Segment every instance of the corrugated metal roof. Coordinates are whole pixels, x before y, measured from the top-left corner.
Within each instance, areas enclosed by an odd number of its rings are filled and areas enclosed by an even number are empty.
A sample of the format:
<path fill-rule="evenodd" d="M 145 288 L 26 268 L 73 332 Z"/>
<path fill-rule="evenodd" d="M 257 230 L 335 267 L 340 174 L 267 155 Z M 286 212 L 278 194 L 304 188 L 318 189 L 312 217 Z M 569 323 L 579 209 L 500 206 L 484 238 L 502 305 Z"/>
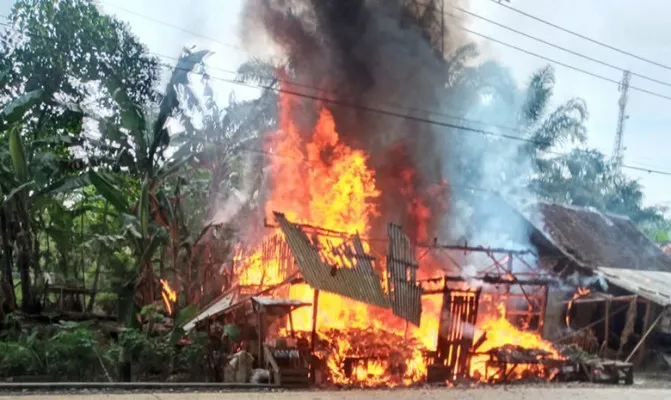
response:
<path fill-rule="evenodd" d="M 363 252 L 363 246 L 358 236 L 354 236 L 352 241 L 353 249 L 347 243 L 347 251 L 343 252 L 357 261 L 353 266 L 328 265 L 323 261 L 318 249 L 313 244 L 301 227 L 288 221 L 283 214 L 275 212 L 274 216 L 283 232 L 304 279 L 312 288 L 336 294 L 366 303 L 386 308 L 389 308 L 389 301 L 382 288 L 379 278 L 375 272 L 370 261 L 371 257 Z"/>
<path fill-rule="evenodd" d="M 402 231 L 400 226 L 392 223 L 388 224 L 388 234 L 389 240 L 388 244 L 387 269 L 390 277 L 389 282 L 389 294 L 394 315 L 398 316 L 418 326 L 420 325 L 422 309 L 421 300 L 422 292 L 422 288 L 417 285 L 416 280 L 416 275 L 418 267 L 418 263 L 414 255 L 414 251 L 407 236 Z"/>
<path fill-rule="evenodd" d="M 598 267 L 597 269 L 604 277 L 608 281 L 615 285 L 647 299 L 661 306 L 666 306 L 671 305 L 671 272 L 661 271 L 650 271 L 629 269 Z"/>
<path fill-rule="evenodd" d="M 237 291 L 233 291 L 224 296 L 223 296 L 208 307 L 195 318 L 185 325 L 183 329 L 186 331 L 189 331 L 195 327 L 197 323 L 210 317 L 218 314 L 230 307 L 237 296 Z"/>

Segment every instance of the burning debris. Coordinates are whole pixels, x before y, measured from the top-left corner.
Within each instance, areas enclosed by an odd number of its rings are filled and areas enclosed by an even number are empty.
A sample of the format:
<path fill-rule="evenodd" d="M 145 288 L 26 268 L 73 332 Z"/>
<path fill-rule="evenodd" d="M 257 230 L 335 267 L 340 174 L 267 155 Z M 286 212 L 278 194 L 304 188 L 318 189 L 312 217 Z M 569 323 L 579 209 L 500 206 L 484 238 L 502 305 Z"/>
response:
<path fill-rule="evenodd" d="M 234 268 L 240 278 L 237 299 L 228 298 L 220 313 L 235 321 L 244 318 L 258 332 L 246 349 L 259 360 L 258 366 L 266 366 L 274 383 L 282 382 L 282 371 L 297 371 L 314 380 L 333 385 L 368 386 L 389 386 L 408 385 L 438 378 L 443 382 L 458 379 L 475 379 L 485 382 L 533 377 L 542 378 L 554 377 L 549 370 L 549 360 L 560 363 L 564 358 L 551 343 L 543 340 L 538 332 L 516 326 L 507 319 L 517 301 L 511 285 L 525 284 L 509 272 L 496 279 L 489 275 L 478 278 L 483 286 L 469 289 L 467 280 L 444 276 L 440 279 L 418 280 L 414 274 L 423 269 L 408 246 L 408 239 L 396 226 L 390 225 L 387 257 L 375 258 L 376 248 L 384 248 L 386 243 L 363 239 L 358 235 L 289 222 L 283 214 L 273 213 L 279 226 L 257 250 L 239 258 Z M 385 279 L 410 285 L 421 298 L 420 308 L 405 300 L 395 303 L 389 298 L 400 295 L 381 289 Z M 516 356 L 515 373 L 507 371 L 503 380 L 500 366 Z M 255 307 L 243 313 L 245 301 L 251 299 Z M 256 300 L 259 293 L 271 296 L 267 301 Z M 533 315 L 533 307 L 527 303 L 527 315 Z M 394 273 L 385 268 L 397 262 Z M 293 361 L 288 361 L 286 354 L 297 354 Z M 496 304 L 494 314 L 485 306 Z M 529 353 L 537 356 L 533 363 L 528 358 Z M 285 305 L 282 312 L 270 310 Z M 471 251 L 492 251 L 474 247 Z M 543 281 L 531 281 L 531 285 L 540 285 Z M 508 351 L 508 360 L 501 355 Z"/>

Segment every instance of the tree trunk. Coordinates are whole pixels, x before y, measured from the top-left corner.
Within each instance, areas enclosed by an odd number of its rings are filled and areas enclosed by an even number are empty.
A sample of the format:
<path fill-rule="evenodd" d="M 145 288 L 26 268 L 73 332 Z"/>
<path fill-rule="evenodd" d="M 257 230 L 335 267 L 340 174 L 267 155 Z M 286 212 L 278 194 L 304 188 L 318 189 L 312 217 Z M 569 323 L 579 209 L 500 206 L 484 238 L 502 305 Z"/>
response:
<path fill-rule="evenodd" d="M 18 253 L 17 258 L 17 262 L 21 281 L 22 307 L 23 311 L 28 314 L 33 314 L 39 312 L 39 306 L 34 295 L 31 277 L 31 271 L 35 258 L 33 244 L 33 235 L 29 212 L 26 207 L 27 201 L 22 204 L 17 204 L 17 210 L 16 215 L 19 220 L 19 232 L 17 236 Z"/>
<path fill-rule="evenodd" d="M 87 313 L 92 313 L 96 295 L 98 288 L 100 273 L 102 266 L 102 251 L 98 256 L 96 263 L 96 268 L 92 290 L 89 302 L 86 308 Z"/>
<path fill-rule="evenodd" d="M 12 248 L 9 236 L 9 225 L 6 216 L 6 211 L 4 207 L 0 207 L 0 236 L 2 239 L 3 259 L 2 274 L 2 281 L 5 285 L 4 286 L 9 289 L 9 293 L 5 294 L 6 298 L 5 300 L 10 311 L 14 310 L 16 306 L 16 302 L 14 290 L 13 271 L 13 259 Z"/>
<path fill-rule="evenodd" d="M 96 268 L 92 290 L 92 293 L 89 302 L 87 306 L 87 312 L 92 313 L 96 295 L 98 289 L 99 281 L 100 274 L 102 266 L 102 251 L 109 251 L 105 248 L 100 248 L 96 264 Z M 109 209 L 109 202 L 106 200 L 102 219 L 104 228 L 104 234 L 108 233 L 107 217 Z"/>
<path fill-rule="evenodd" d="M 30 314 L 34 312 L 36 308 L 32 291 L 32 285 L 30 273 L 32 256 L 31 247 L 31 239 L 28 237 L 29 233 L 24 230 L 20 235 L 18 242 L 18 255 L 17 259 L 21 283 L 22 305 L 23 312 Z"/>

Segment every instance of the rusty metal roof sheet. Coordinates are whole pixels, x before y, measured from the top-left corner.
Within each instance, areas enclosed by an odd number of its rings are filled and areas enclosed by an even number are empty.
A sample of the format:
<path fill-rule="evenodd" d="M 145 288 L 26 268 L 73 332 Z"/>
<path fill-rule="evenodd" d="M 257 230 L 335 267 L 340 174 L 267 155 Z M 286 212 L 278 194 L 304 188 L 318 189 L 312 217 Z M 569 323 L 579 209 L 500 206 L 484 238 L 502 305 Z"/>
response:
<path fill-rule="evenodd" d="M 621 288 L 631 292 L 649 300 L 661 306 L 667 306 L 671 305 L 671 272 L 661 271 L 646 271 L 629 269 L 598 267 L 597 269 L 607 281 Z"/>
<path fill-rule="evenodd" d="M 274 215 L 294 256 L 303 277 L 308 284 L 315 289 L 336 294 L 366 303 L 382 307 L 389 308 L 389 302 L 381 286 L 380 279 L 375 272 L 372 265 L 370 256 L 365 253 L 360 238 L 356 235 L 352 241 L 353 250 L 348 244 L 341 255 L 347 255 L 357 261 L 350 266 L 327 265 L 323 260 L 318 250 L 299 226 L 288 221 L 283 214 L 275 212 Z"/>
<path fill-rule="evenodd" d="M 388 244 L 387 267 L 389 275 L 389 295 L 392 308 L 394 314 L 418 326 L 420 323 L 422 310 L 421 299 L 423 289 L 416 283 L 416 274 L 418 267 L 418 263 L 415 259 L 414 255 L 414 251 L 407 236 L 403 234 L 400 226 L 390 223 L 388 226 L 388 234 L 389 240 Z"/>

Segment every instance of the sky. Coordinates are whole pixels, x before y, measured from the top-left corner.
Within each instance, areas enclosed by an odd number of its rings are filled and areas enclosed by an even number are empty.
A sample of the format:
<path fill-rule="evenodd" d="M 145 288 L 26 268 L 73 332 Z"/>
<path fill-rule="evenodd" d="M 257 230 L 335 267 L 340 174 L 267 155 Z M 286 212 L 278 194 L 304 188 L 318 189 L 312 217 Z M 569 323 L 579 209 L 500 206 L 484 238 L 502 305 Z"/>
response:
<path fill-rule="evenodd" d="M 239 15 L 244 0 L 199 0 L 195 2 L 179 0 L 98 0 L 103 9 L 129 24 L 132 30 L 151 52 L 173 65 L 183 46 L 195 45 L 215 52 L 207 61 L 212 76 L 227 79 L 234 78 L 233 71 L 249 57 L 239 41 Z M 671 15 L 668 11 L 668 0 L 561 0 L 511 0 L 510 5 L 527 13 L 588 37 L 662 64 L 671 66 Z M 671 125 L 671 101 L 632 89 L 636 87 L 671 97 L 671 87 L 632 76 L 624 136 L 624 163 L 628 165 L 671 172 L 671 160 L 668 155 L 671 148 L 671 135 L 666 131 Z M 490 0 L 462 0 L 461 5 L 476 14 L 571 50 L 657 80 L 671 83 L 671 70 L 649 64 L 563 32 L 505 8 Z M 555 106 L 573 97 L 581 97 L 586 101 L 590 114 L 588 125 L 588 145 L 610 155 L 613 149 L 618 115 L 619 86 L 555 64 L 556 75 Z M 480 19 L 469 17 L 464 24 L 476 32 L 617 81 L 621 80 L 622 72 L 570 54 L 509 31 Z M 510 68 L 519 85 L 524 85 L 532 72 L 548 64 L 546 61 L 477 36 L 471 36 L 487 58 L 496 59 Z M 625 169 L 626 174 L 641 181 L 645 189 L 646 204 L 671 205 L 671 176 Z M 225 102 L 232 90 L 238 98 L 254 97 L 256 90 L 218 81 L 215 88 L 220 102 Z M 0 0 L 0 15 L 7 15 L 13 0 Z M 459 15 L 459 11 L 448 7 L 446 11 Z"/>

